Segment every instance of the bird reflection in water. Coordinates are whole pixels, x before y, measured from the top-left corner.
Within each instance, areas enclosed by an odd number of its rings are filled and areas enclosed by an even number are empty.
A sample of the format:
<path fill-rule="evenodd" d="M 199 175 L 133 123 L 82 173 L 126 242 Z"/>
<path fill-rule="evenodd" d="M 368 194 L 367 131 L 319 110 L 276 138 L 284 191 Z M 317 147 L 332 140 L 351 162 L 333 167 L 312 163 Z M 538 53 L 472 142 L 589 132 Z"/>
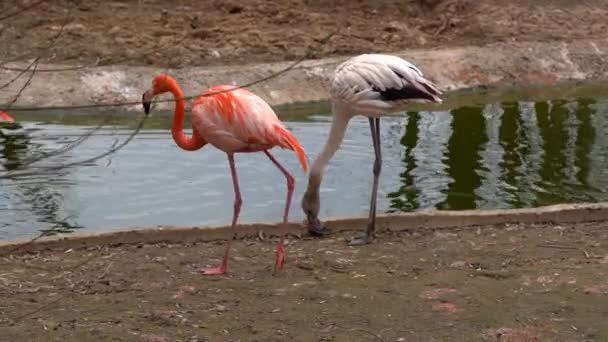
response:
<path fill-rule="evenodd" d="M 0 211 L 4 212 L 0 227 L 10 228 L 27 223 L 32 224 L 32 217 L 35 222 L 43 223 L 44 227 L 39 230 L 41 235 L 52 235 L 60 233 L 69 233 L 81 227 L 77 224 L 70 223 L 72 217 L 62 215 L 63 209 L 63 194 L 70 183 L 62 182 L 66 175 L 66 170 L 51 173 L 41 170 L 39 174 L 22 177 L 17 176 L 0 179 Z M 33 152 L 31 148 L 36 149 L 39 144 L 33 143 L 31 134 L 33 130 L 24 128 L 18 123 L 3 116 L 4 120 L 0 121 L 0 175 L 6 175 L 7 172 L 19 169 L 27 170 L 26 162 Z M 13 211 L 9 216 L 6 211 Z M 0 236 L 5 234 L 1 231 Z M 23 217 L 27 215 L 31 217 Z"/>

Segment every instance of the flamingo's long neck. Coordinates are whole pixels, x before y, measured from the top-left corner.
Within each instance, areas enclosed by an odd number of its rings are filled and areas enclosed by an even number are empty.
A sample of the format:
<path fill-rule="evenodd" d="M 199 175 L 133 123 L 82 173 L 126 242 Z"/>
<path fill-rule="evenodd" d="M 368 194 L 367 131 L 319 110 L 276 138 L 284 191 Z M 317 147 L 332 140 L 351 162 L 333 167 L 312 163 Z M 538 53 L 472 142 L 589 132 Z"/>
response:
<path fill-rule="evenodd" d="M 177 145 L 184 150 L 191 151 L 197 150 L 203 147 L 207 143 L 193 128 L 193 135 L 190 137 L 186 136 L 183 130 L 183 126 L 185 114 L 185 103 L 183 93 L 176 81 L 172 79 L 168 79 L 170 90 L 175 99 L 175 108 L 172 126 L 172 136 Z"/>
<path fill-rule="evenodd" d="M 349 121 L 351 117 L 347 113 L 342 111 L 334 105 L 332 110 L 334 114 L 328 139 L 322 151 L 313 163 L 310 174 L 307 192 L 312 192 L 318 194 L 319 189 L 326 166 L 339 148 L 342 142 Z"/>

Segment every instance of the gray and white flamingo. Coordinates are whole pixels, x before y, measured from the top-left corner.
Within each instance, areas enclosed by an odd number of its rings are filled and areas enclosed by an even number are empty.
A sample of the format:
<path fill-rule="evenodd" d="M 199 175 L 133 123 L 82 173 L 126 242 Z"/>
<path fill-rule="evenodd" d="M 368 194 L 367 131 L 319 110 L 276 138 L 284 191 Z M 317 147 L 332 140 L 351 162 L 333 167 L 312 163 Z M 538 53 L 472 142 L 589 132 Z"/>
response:
<path fill-rule="evenodd" d="M 376 160 L 373 165 L 373 185 L 371 194 L 368 225 L 365 231 L 354 236 L 348 241 L 352 245 L 368 244 L 373 238 L 375 227 L 378 180 L 381 170 L 380 117 L 404 104 L 413 100 L 420 100 L 441 103 L 441 93 L 433 83 L 423 77 L 422 73 L 417 67 L 405 60 L 395 56 L 379 54 L 365 54 L 349 59 L 338 66 L 333 77 L 330 90 L 333 119 L 328 139 L 324 147 L 312 165 L 307 189 L 302 200 L 302 208 L 307 218 L 309 232 L 314 235 L 324 235 L 330 232 L 319 220 L 320 201 L 319 190 L 326 166 L 340 146 L 350 119 L 356 115 L 368 116 Z"/>

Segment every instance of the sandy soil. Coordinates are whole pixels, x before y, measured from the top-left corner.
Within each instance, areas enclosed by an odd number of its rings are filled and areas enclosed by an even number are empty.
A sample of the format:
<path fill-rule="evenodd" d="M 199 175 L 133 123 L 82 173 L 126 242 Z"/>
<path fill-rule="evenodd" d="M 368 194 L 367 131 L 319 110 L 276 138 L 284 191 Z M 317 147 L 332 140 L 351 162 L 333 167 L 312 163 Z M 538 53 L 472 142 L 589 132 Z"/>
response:
<path fill-rule="evenodd" d="M 321 57 L 369 52 L 385 52 L 416 48 L 481 45 L 492 42 L 511 41 L 555 41 L 607 37 L 608 2 L 601 0 L 572 1 L 568 0 L 517 0 L 506 2 L 502 0 L 396 0 L 361 1 L 345 0 L 252 0 L 176 1 L 144 0 L 105 1 L 83 0 L 48 0 L 22 13 L 0 21 L 0 61 L 4 62 L 20 57 L 41 56 L 43 62 L 60 63 L 93 63 L 98 57 L 100 65 L 113 64 L 179 66 L 282 61 L 306 56 Z M 2 1 L 0 5 L 0 17 L 19 11 L 18 5 L 36 4 L 35 0 Z M 328 44 L 318 51 L 318 41 L 331 32 L 339 32 Z M 62 25 L 67 23 L 65 29 L 60 33 Z"/>
<path fill-rule="evenodd" d="M 484 226 L 464 229 L 419 230 L 381 235 L 375 244 L 359 248 L 345 246 L 340 233 L 325 239 L 293 239 L 287 249 L 288 257 L 284 271 L 274 277 L 271 271 L 276 241 L 255 239 L 235 241 L 230 273 L 214 279 L 197 274 L 197 268 L 218 262 L 223 246 L 220 242 L 191 245 L 145 244 L 7 256 L 0 258 L 0 340 L 6 341 L 422 341 L 604 341 L 608 339 L 608 233 L 605 222 L 573 226 L 539 225 Z"/>

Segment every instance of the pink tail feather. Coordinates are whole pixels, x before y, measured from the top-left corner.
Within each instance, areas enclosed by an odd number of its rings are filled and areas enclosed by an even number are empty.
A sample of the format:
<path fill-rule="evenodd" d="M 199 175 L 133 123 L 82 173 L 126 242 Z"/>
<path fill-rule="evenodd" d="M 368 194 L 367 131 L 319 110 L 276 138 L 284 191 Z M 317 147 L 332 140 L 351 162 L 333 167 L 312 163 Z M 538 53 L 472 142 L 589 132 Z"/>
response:
<path fill-rule="evenodd" d="M 278 141 L 278 145 L 284 148 L 292 149 L 297 155 L 303 169 L 306 172 L 308 168 L 308 162 L 307 164 L 306 154 L 304 150 L 298 141 L 288 130 L 281 126 L 275 126 L 275 130 L 279 137 Z"/>

